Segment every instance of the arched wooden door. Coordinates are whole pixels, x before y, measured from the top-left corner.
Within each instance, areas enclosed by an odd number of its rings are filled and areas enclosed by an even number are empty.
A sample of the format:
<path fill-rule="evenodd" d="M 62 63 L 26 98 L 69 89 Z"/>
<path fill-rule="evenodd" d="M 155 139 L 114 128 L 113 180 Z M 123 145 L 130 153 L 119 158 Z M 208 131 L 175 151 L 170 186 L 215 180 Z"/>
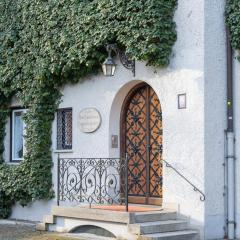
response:
<path fill-rule="evenodd" d="M 124 102 L 121 119 L 121 153 L 123 157 L 127 153 L 129 158 L 128 167 L 128 179 L 129 185 L 128 184 L 129 203 L 150 204 L 162 205 L 162 164 L 161 160 L 162 154 L 162 113 L 159 99 L 153 89 L 148 84 L 140 84 L 131 90 Z"/>

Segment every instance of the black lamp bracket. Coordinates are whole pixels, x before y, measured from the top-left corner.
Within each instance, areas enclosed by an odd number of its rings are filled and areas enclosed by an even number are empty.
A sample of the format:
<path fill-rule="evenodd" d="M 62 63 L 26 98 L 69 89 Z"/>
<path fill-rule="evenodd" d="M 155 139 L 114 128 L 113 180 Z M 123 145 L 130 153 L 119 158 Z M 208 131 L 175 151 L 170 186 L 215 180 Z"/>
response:
<path fill-rule="evenodd" d="M 113 51 L 118 55 L 123 66 L 127 69 L 131 70 L 135 78 L 135 60 L 130 58 L 130 56 L 128 54 L 117 47 L 117 44 L 107 44 L 106 47 L 109 57 L 111 57 L 111 52 Z"/>

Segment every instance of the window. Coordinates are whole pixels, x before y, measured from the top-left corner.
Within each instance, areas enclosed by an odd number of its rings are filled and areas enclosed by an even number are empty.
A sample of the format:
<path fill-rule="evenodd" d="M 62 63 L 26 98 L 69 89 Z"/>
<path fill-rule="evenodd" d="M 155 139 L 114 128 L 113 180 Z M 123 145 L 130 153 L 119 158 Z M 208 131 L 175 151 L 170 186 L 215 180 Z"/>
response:
<path fill-rule="evenodd" d="M 24 150 L 24 142 L 25 144 L 24 138 L 25 124 L 23 120 L 23 114 L 27 111 L 24 109 L 14 109 L 16 110 L 12 110 L 11 119 L 11 161 L 18 161 L 23 160 Z"/>
<path fill-rule="evenodd" d="M 57 150 L 65 150 L 72 149 L 72 109 L 70 108 L 66 109 L 59 109 L 57 113 Z"/>

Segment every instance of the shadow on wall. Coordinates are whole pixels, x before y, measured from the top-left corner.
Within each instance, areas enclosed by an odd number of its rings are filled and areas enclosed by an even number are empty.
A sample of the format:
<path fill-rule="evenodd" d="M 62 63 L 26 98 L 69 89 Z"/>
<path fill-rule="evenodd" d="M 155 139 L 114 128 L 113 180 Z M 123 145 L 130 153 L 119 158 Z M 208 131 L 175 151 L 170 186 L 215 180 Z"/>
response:
<path fill-rule="evenodd" d="M 120 157 L 120 118 L 122 106 L 123 103 L 125 98 L 131 89 L 135 86 L 144 81 L 136 80 L 132 80 L 126 84 L 121 87 L 117 92 L 115 96 L 111 107 L 109 123 L 109 157 L 116 158 Z M 118 143 L 116 147 L 112 148 L 112 143 L 111 145 L 112 137 L 113 136 L 117 136 L 118 140 Z"/>

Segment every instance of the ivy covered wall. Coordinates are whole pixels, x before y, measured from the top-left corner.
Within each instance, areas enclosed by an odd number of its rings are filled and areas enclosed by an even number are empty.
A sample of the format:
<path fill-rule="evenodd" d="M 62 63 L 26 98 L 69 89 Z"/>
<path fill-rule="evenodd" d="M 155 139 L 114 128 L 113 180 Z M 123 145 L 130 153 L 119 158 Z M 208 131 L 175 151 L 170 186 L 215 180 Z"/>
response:
<path fill-rule="evenodd" d="M 116 43 L 137 60 L 145 61 L 149 65 L 158 67 L 167 66 L 170 60 L 172 47 L 176 40 L 176 28 L 173 18 L 177 4 L 177 0 L 116 0 L 7 0 L 0 0 L 0 133 L 0 217 L 9 217 L 11 206 L 18 200 L 23 206 L 32 201 L 43 199 L 49 199 L 53 197 L 51 167 L 52 169 L 51 150 L 51 125 L 61 97 L 59 88 L 65 84 L 79 82 L 86 75 L 98 72 L 106 56 L 105 45 L 109 43 Z M 9 114 L 9 106 L 11 99 L 15 94 L 29 111 L 25 114 L 26 130 L 26 152 L 23 161 L 17 166 L 10 166 L 4 163 L 3 159 L 5 130 L 6 121 Z"/>
<path fill-rule="evenodd" d="M 232 47 L 236 50 L 240 51 L 240 0 L 229 0 L 227 1 L 226 10 L 226 23 L 229 28 L 231 40 Z M 240 58 L 239 59 L 240 61 Z"/>

